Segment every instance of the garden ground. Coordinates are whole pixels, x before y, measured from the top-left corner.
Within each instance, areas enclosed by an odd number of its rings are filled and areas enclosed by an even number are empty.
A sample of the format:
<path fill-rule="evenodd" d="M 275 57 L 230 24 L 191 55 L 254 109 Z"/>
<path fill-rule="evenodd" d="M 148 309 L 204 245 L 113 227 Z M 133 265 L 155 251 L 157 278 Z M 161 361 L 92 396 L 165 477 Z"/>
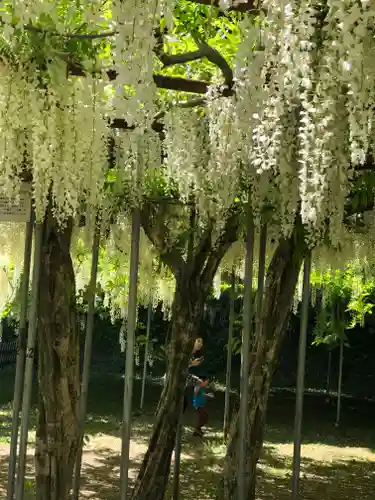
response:
<path fill-rule="evenodd" d="M 318 395 L 309 395 L 305 398 L 304 441 L 302 449 L 301 498 L 305 500 L 351 500 L 360 496 L 362 500 L 374 499 L 375 477 L 375 428 L 373 424 L 375 407 L 369 403 L 345 403 L 343 410 L 343 419 L 339 430 L 334 427 L 335 408 Z M 91 382 L 91 391 L 88 404 L 89 414 L 86 430 L 88 439 L 84 451 L 82 498 L 94 500 L 116 500 L 119 496 L 120 432 L 123 390 L 121 376 L 111 373 L 105 367 L 102 371 L 94 372 Z M 218 390 L 216 400 L 211 405 L 211 419 L 206 438 L 202 442 L 191 436 L 194 416 L 191 408 L 186 416 L 181 471 L 181 500 L 207 500 L 215 498 L 215 492 L 220 480 L 225 447 L 222 438 L 223 394 Z M 294 395 L 287 392 L 275 392 L 270 401 L 266 440 L 258 475 L 258 500 L 286 500 L 291 498 L 291 478 Z M 133 438 L 131 445 L 131 473 L 134 478 L 146 448 L 153 420 L 153 414 L 160 392 L 160 386 L 150 380 L 146 394 L 146 411 L 142 414 L 134 412 Z M 13 387 L 13 376 L 8 370 L 0 372 L 0 499 L 5 497 L 10 431 L 10 405 Z M 33 445 L 34 433 L 31 429 L 26 488 L 28 492 L 25 500 L 33 499 Z M 140 383 L 135 381 L 135 410 L 139 404 Z M 35 424 L 35 412 L 30 417 L 30 428 Z"/>

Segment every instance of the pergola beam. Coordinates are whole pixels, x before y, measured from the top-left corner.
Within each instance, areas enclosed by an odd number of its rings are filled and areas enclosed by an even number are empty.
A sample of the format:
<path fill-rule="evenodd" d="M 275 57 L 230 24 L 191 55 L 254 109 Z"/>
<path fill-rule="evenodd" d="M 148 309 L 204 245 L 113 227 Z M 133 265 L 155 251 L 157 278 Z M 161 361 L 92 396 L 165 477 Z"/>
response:
<path fill-rule="evenodd" d="M 157 74 L 153 74 L 153 80 L 157 87 L 161 89 L 177 91 L 201 95 L 205 95 L 208 91 L 210 84 L 211 83 L 199 80 L 191 80 L 179 77 L 175 77 Z M 76 63 L 68 63 L 68 70 L 70 75 L 85 77 L 87 74 L 82 66 Z M 117 118 L 111 122 L 111 128 L 124 129 L 132 129 L 136 127 L 132 126 L 129 126 L 125 119 Z M 115 70 L 111 69 L 105 72 L 110 82 L 116 79 L 118 74 Z M 164 127 L 156 118 L 152 126 L 154 131 L 160 133 Z M 234 94 L 233 88 L 225 87 L 222 91 L 221 95 L 224 97 L 228 97 Z M 190 102 L 186 103 L 187 108 L 202 104 L 201 100 L 197 99 Z M 185 103 L 180 103 L 183 108 Z"/>
<path fill-rule="evenodd" d="M 175 77 L 158 74 L 154 74 L 153 77 L 154 82 L 158 88 L 197 94 L 203 95 L 207 93 L 210 83 L 202 80 L 191 80 L 179 77 Z M 86 76 L 86 73 L 83 67 L 77 64 L 68 64 L 69 73 L 73 76 Z M 106 71 L 106 75 L 110 81 L 114 81 L 117 77 L 117 72 L 112 69 Z M 233 91 L 226 87 L 223 91 L 222 95 L 227 97 L 233 94 Z"/>

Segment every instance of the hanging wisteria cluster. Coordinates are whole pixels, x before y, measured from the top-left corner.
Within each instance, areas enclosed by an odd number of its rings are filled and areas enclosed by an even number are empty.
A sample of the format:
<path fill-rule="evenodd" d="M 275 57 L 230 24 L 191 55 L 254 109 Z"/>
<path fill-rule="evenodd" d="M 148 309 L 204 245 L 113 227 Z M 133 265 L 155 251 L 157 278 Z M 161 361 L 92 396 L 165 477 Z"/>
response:
<path fill-rule="evenodd" d="M 313 257 L 316 268 L 323 271 L 329 269 L 338 269 L 343 270 L 349 261 L 353 260 L 357 260 L 363 263 L 363 267 L 372 267 L 375 263 L 374 259 L 375 251 L 375 224 L 373 214 L 368 211 L 368 221 L 361 229 L 361 231 L 355 231 L 351 228 L 345 228 L 342 234 L 339 248 L 329 247 L 322 244 L 317 246 L 313 252 Z"/>
<path fill-rule="evenodd" d="M 374 258 L 375 254 L 375 221 L 372 212 L 364 212 L 364 222 L 361 230 L 355 229 L 345 226 L 341 234 L 340 243 L 338 247 L 328 246 L 322 242 L 315 247 L 312 252 L 313 274 L 322 276 L 326 274 L 344 273 L 348 266 L 357 265 L 361 270 L 360 274 L 365 282 L 367 278 L 372 279 L 373 270 L 375 262 Z M 293 309 L 296 314 L 299 305 L 302 300 L 303 276 L 303 271 L 301 270 L 293 301 Z M 316 295 L 316 287 L 311 286 L 311 299 L 312 305 L 315 305 Z"/>
<path fill-rule="evenodd" d="M 86 76 L 71 76 L 71 69 L 60 53 L 52 54 L 43 70 L 23 54 L 15 54 L 16 64 L 3 56 L 0 71 L 0 190 L 10 196 L 17 193 L 24 177 L 31 176 L 37 217 L 41 219 L 51 197 L 56 218 L 62 221 L 80 210 L 83 202 L 94 214 L 103 201 L 108 169 L 108 136 L 115 134 L 117 176 L 136 202 L 141 202 L 147 172 L 160 169 L 170 186 L 177 187 L 182 200 L 196 200 L 201 218 L 205 216 L 219 224 L 235 197 L 246 199 L 249 189 L 256 222 L 264 205 L 272 206 L 275 221 L 285 235 L 291 231 L 296 213 L 300 212 L 314 242 L 328 235 L 334 246 L 341 240 L 344 205 L 355 168 L 372 159 L 375 88 L 374 44 L 372 31 L 375 15 L 374 3 L 367 0 L 263 0 L 259 22 L 254 23 L 249 15 L 242 23 L 242 40 L 233 63 L 235 85 L 232 97 L 222 97 L 223 87 L 213 85 L 206 96 L 205 106 L 197 108 L 169 106 L 163 118 L 163 137 L 152 129 L 159 103 L 153 74 L 155 55 L 155 29 L 162 15 L 172 25 L 173 0 L 114 1 L 104 8 L 102 2 L 84 0 L 79 3 L 80 14 L 87 26 L 108 30 L 108 50 L 97 60 L 81 61 Z M 11 6 L 0 9 L 4 38 L 14 50 L 17 46 L 15 30 L 37 25 L 42 16 L 50 16 L 58 33 L 63 34 L 76 14 L 75 10 L 59 11 L 53 2 L 37 0 L 32 2 L 15 1 Z M 113 132 L 110 121 L 121 117 L 133 129 Z M 112 82 L 103 76 L 108 69 L 112 70 Z"/>
<path fill-rule="evenodd" d="M 110 311 L 112 322 L 120 318 L 124 320 L 119 333 L 119 342 L 123 352 L 125 348 L 126 330 L 126 321 L 128 310 L 129 288 L 129 276 L 131 245 L 131 221 L 127 216 L 122 216 L 111 226 L 109 235 L 100 251 L 99 256 L 97 283 L 104 295 L 104 306 Z M 137 297 L 139 305 L 145 305 L 151 302 L 154 309 L 161 303 L 165 317 L 170 318 L 175 286 L 175 279 L 171 272 L 159 264 L 156 251 L 149 242 L 145 234 L 141 230 L 140 249 L 140 260 L 138 270 L 138 290 Z M 75 269 L 76 285 L 77 291 L 85 290 L 89 283 L 91 271 L 91 244 L 93 236 L 93 228 L 87 226 L 82 228 L 76 228 L 73 234 L 71 249 Z M 102 235 L 106 225 L 102 224 Z"/>
<path fill-rule="evenodd" d="M 25 236 L 25 232 L 17 228 L 17 224 L 12 222 L 1 222 L 0 225 L 0 315 L 2 314 L 6 305 L 16 299 L 20 284 L 23 267 L 23 259 Z"/>
<path fill-rule="evenodd" d="M 138 124 L 145 124 L 150 126 L 156 111 L 156 87 L 153 81 L 155 37 L 154 31 L 161 14 L 165 14 L 169 19 L 171 11 L 169 3 L 149 0 L 112 0 L 112 26 L 116 32 L 112 51 L 114 63 L 114 68 L 117 73 L 113 103 L 115 113 L 121 118 L 125 118 L 129 125 Z"/>
<path fill-rule="evenodd" d="M 131 222 L 125 215 L 117 221 L 116 225 L 112 226 L 105 250 L 101 255 L 98 280 L 105 294 L 106 300 L 105 305 L 111 309 L 113 317 L 126 317 L 128 301 L 129 285 L 128 277 L 130 260 L 131 244 Z M 173 277 L 169 271 L 159 266 L 156 251 L 150 244 L 145 234 L 141 230 L 139 266 L 138 271 L 139 278 L 138 283 L 138 303 L 147 305 L 151 300 L 155 307 L 161 301 L 166 312 L 170 309 L 173 298 L 175 282 Z"/>
<path fill-rule="evenodd" d="M 3 65 L 0 69 L 0 188 L 5 195 L 13 196 L 19 192 L 23 178 L 32 175 L 33 193 L 37 218 L 43 219 L 50 192 L 53 200 L 55 217 L 61 220 L 76 213 L 83 198 L 88 206 L 100 204 L 106 155 L 106 126 L 103 120 L 103 84 L 89 78 L 61 81 L 59 85 L 48 86 L 41 88 L 36 76 L 32 75 L 33 68 L 15 70 Z"/>
<path fill-rule="evenodd" d="M 356 166 L 364 164 L 371 153 L 373 141 L 374 80 L 373 39 L 372 29 L 375 13 L 373 2 L 348 0 L 302 0 L 298 2 L 267 0 L 261 3 L 265 10 L 261 31 L 250 24 L 245 25 L 243 42 L 238 53 L 237 85 L 236 100 L 241 118 L 238 123 L 242 126 L 245 138 L 243 152 L 247 155 L 249 168 L 257 170 L 257 183 L 262 184 L 262 176 L 266 174 L 265 181 L 269 183 L 267 173 L 271 172 L 276 188 L 273 192 L 273 201 L 280 210 L 280 222 L 286 233 L 290 230 L 296 212 L 300 210 L 303 221 L 310 230 L 312 238 L 322 236 L 328 225 L 331 242 L 336 244 L 340 235 L 345 199 L 348 193 L 349 181 Z"/>
<path fill-rule="evenodd" d="M 166 164 L 171 177 L 186 198 L 193 189 L 199 204 L 222 218 L 223 212 L 246 186 L 251 186 L 251 201 L 256 218 L 265 204 L 273 206 L 277 223 L 287 235 L 293 227 L 296 213 L 300 212 L 313 243 L 328 235 L 332 244 L 337 245 L 341 237 L 345 201 L 349 191 L 349 183 L 356 168 L 372 158 L 373 140 L 375 64 L 373 59 L 374 47 L 372 28 L 375 16 L 373 2 L 350 0 L 302 0 L 298 2 L 267 0 L 261 3 L 263 8 L 260 25 L 247 18 L 242 25 L 243 38 L 234 61 L 235 94 L 228 98 L 219 97 L 223 89 L 215 87 L 210 88 L 204 115 L 191 110 L 172 109 L 167 116 Z"/>
<path fill-rule="evenodd" d="M 121 192 L 131 206 L 142 204 L 142 195 L 147 194 L 147 186 L 145 186 L 145 181 L 149 175 L 156 171 L 160 171 L 161 159 L 162 155 L 161 148 L 161 141 L 159 135 L 150 130 L 139 127 L 133 131 L 125 130 L 120 130 L 115 134 L 116 168 L 116 185 L 117 192 Z"/>
<path fill-rule="evenodd" d="M 131 147 L 123 147 L 126 157 L 122 157 L 125 164 L 133 166 L 133 159 L 138 163 L 155 139 L 142 141 L 143 132 L 148 128 L 155 113 L 155 87 L 153 82 L 154 38 L 153 30 L 162 13 L 170 17 L 170 2 L 145 0 L 141 2 L 113 1 L 110 7 L 98 1 L 81 1 L 72 9 L 57 9 L 55 2 L 37 0 L 32 2 L 17 1 L 0 8 L 3 38 L 11 53 L 11 58 L 2 52 L 0 71 L 0 191 L 10 197 L 16 196 L 25 177 L 32 180 L 34 202 L 38 221 L 44 217 L 47 204 L 51 200 L 56 219 L 61 222 L 80 211 L 83 203 L 86 211 L 96 213 L 104 198 L 103 193 L 108 170 L 108 138 L 112 133 L 111 120 L 119 117 L 129 126 L 137 125 L 137 131 L 133 134 Z M 19 51 L 20 32 L 39 34 L 41 38 L 64 39 L 69 28 L 79 16 L 88 29 L 103 27 L 110 52 L 97 49 L 101 59 L 82 59 L 80 66 L 87 76 L 68 76 L 77 73 L 76 67 L 70 68 L 69 54 L 49 48 L 46 41 L 45 56 L 46 63 L 39 65 L 27 51 Z M 56 31 L 45 31 L 37 27 L 40 19 L 51 19 Z M 109 83 L 106 73 L 108 68 L 118 76 Z M 154 154 L 160 165 L 160 150 Z M 133 178 L 133 169 L 124 168 L 125 172 L 130 172 Z M 94 70 L 94 77 L 88 76 Z"/>

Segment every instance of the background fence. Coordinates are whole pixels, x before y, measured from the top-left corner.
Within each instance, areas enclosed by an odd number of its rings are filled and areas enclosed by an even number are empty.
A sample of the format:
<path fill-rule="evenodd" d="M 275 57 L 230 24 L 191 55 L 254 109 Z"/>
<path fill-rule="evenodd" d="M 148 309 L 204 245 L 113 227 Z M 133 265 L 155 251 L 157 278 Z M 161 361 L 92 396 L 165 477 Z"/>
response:
<path fill-rule="evenodd" d="M 354 397 L 375 399 L 375 371 L 373 358 L 375 351 L 375 315 L 367 318 L 365 327 L 347 331 L 348 345 L 344 350 L 343 377 L 343 392 Z M 204 338 L 204 371 L 211 377 L 223 382 L 225 378 L 226 348 L 228 331 L 228 319 L 229 305 L 224 296 L 220 301 L 216 301 L 215 305 L 203 321 L 200 333 Z M 119 344 L 119 334 L 121 322 L 111 323 L 106 315 L 98 315 L 95 319 L 92 362 L 93 370 L 124 372 L 124 357 Z M 273 381 L 273 387 L 295 389 L 299 334 L 299 318 L 293 315 L 289 330 L 280 354 L 279 363 Z M 311 310 L 309 325 L 308 344 L 306 362 L 306 388 L 325 391 L 327 387 L 328 359 L 328 347 L 324 345 L 318 346 L 313 345 L 314 337 L 314 311 Z M 14 326 L 5 325 L 0 346 L 0 376 L 3 367 L 16 364 L 17 348 L 17 339 Z M 165 342 L 168 326 L 160 309 L 154 313 L 152 327 L 152 338 L 156 338 L 156 348 L 160 356 Z M 332 350 L 330 381 L 330 390 L 336 393 L 338 381 L 339 348 Z M 235 355 L 233 359 L 233 387 L 237 388 L 239 384 L 240 355 Z M 148 371 L 151 375 L 160 376 L 165 372 L 165 362 L 159 358 Z M 138 335 L 144 335 L 148 310 L 140 308 L 138 322 Z M 240 307 L 234 335 L 240 338 L 241 334 Z M 81 322 L 81 364 L 83 359 L 84 337 L 84 322 Z M 143 359 L 143 346 L 140 350 L 141 364 Z M 136 369 L 141 373 L 141 365 Z"/>

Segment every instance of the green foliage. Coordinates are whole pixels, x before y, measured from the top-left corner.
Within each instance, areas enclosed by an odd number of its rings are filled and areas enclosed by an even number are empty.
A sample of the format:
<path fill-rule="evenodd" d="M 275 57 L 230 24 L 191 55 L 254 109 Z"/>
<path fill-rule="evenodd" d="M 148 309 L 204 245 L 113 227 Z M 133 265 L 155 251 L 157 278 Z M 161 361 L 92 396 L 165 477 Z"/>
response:
<path fill-rule="evenodd" d="M 45 10 L 33 24 L 38 30 L 24 30 L 17 26 L 18 20 L 12 2 L 3 2 L 0 8 L 1 13 L 11 19 L 15 27 L 12 36 L 12 47 L 9 46 L 7 33 L 3 33 L 0 42 L 0 53 L 15 64 L 21 57 L 24 62 L 29 61 L 36 65 L 44 78 L 53 78 L 51 62 L 76 63 L 102 69 L 111 65 L 111 38 L 73 38 L 67 35 L 88 34 L 92 35 L 108 31 L 108 23 L 98 21 L 88 24 L 87 2 L 66 0 L 58 3 L 57 8 L 51 2 L 51 8 Z M 160 32 L 163 38 L 162 47 L 167 54 L 175 54 L 197 50 L 197 40 L 203 41 L 216 48 L 230 65 L 236 53 L 240 38 L 240 24 L 243 14 L 233 12 L 224 16 L 220 9 L 183 0 L 175 2 L 173 29 L 168 29 L 165 18 L 159 20 Z M 155 55 L 155 71 L 167 75 L 212 81 L 220 75 L 218 68 L 206 59 L 175 65 L 165 68 Z M 109 2 L 104 2 L 98 7 L 103 17 L 110 20 L 111 6 Z M 162 99 L 176 98 L 176 94 L 161 89 L 159 93 Z M 96 7 L 92 5 L 93 13 Z"/>
<path fill-rule="evenodd" d="M 24 490 L 26 493 L 33 494 L 33 496 L 36 492 L 35 482 L 29 479 L 25 479 L 24 482 Z"/>
<path fill-rule="evenodd" d="M 102 22 L 89 27 L 86 21 L 85 10 L 88 4 L 78 0 L 73 3 L 69 0 L 59 1 L 57 7 L 51 2 L 51 8 L 40 14 L 38 19 L 33 22 L 34 30 L 24 30 L 18 25 L 19 21 L 11 2 L 2 2 L 0 9 L 3 16 L 7 13 L 15 28 L 12 34 L 12 45 L 10 49 L 7 37 L 7 33 L 3 32 L 0 42 L 0 54 L 6 56 L 7 61 L 16 64 L 18 60 L 22 59 L 23 63 L 29 62 L 37 66 L 41 74 L 42 78 L 53 79 L 53 66 L 51 62 L 55 65 L 57 61 L 64 65 L 66 61 L 79 62 L 85 65 L 89 60 L 94 66 L 109 55 L 109 39 L 74 38 L 61 35 L 59 31 L 68 34 L 93 34 L 101 32 L 105 27 Z"/>
<path fill-rule="evenodd" d="M 238 355 L 241 354 L 242 343 L 242 339 L 238 337 L 234 338 L 233 337 L 232 346 L 232 352 L 234 355 Z M 235 323 L 235 327 L 239 328 L 238 329 L 242 327 L 242 322 L 238 320 Z M 227 348 L 229 347 L 227 346 L 226 346 Z"/>
<path fill-rule="evenodd" d="M 373 208 L 375 200 L 375 173 L 371 170 L 358 173 L 351 183 L 351 194 L 348 200 L 346 211 L 350 214 L 358 214 Z"/>
<path fill-rule="evenodd" d="M 166 32 L 164 49 L 167 53 L 176 54 L 197 50 L 196 39 L 204 41 L 219 51 L 229 64 L 235 56 L 240 39 L 240 21 L 244 15 L 233 12 L 224 17 L 219 9 L 182 0 L 176 3 L 174 14 L 174 26 L 172 32 L 167 32 L 164 21 L 161 25 L 162 30 Z M 204 59 L 197 61 L 193 61 L 183 65 L 178 65 L 163 69 L 161 73 L 173 76 L 181 76 L 211 81 L 218 72 L 218 68 L 210 62 Z"/>
<path fill-rule="evenodd" d="M 371 313 L 374 307 L 375 279 L 365 274 L 363 266 L 356 262 L 353 262 L 346 267 L 344 271 L 330 271 L 322 274 L 312 271 L 311 280 L 312 287 L 316 287 L 316 292 L 320 299 L 320 309 L 318 313 L 315 330 L 315 339 L 314 344 L 326 344 L 332 347 L 336 345 L 342 340 L 346 341 L 346 330 L 355 328 L 357 325 L 364 326 L 365 317 Z"/>
<path fill-rule="evenodd" d="M 15 268 L 13 264 L 10 264 L 6 269 L 4 266 L 4 271 L 7 275 L 11 290 L 6 302 L 2 309 L 1 318 L 9 317 L 8 316 L 18 320 L 20 312 L 21 293 L 22 273 L 19 278 L 14 281 L 14 276 Z"/>

